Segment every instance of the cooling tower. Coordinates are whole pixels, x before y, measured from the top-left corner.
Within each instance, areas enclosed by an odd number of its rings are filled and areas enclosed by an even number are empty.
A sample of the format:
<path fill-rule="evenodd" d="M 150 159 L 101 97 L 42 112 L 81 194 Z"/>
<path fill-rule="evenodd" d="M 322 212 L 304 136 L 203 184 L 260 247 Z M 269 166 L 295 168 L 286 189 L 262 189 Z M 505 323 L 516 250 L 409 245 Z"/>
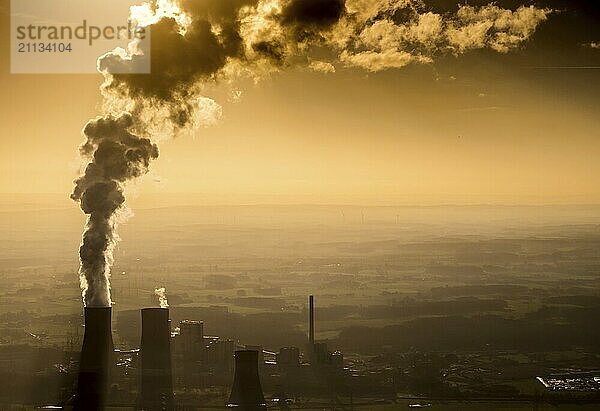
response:
<path fill-rule="evenodd" d="M 112 363 L 113 344 L 111 332 L 111 307 L 86 307 L 84 311 L 85 329 L 80 361 L 77 391 L 74 403 L 74 409 L 90 411 L 103 410 L 106 400 Z"/>
<path fill-rule="evenodd" d="M 258 352 L 253 350 L 235 351 L 235 371 L 234 380 L 228 406 L 243 411 L 266 410 L 266 403 L 263 394 L 258 371 Z"/>
<path fill-rule="evenodd" d="M 140 409 L 149 411 L 173 409 L 173 393 L 170 346 L 170 331 L 169 310 L 165 308 L 147 308 L 141 310 L 142 322 L 142 332 L 140 348 L 141 372 L 141 388 Z"/>

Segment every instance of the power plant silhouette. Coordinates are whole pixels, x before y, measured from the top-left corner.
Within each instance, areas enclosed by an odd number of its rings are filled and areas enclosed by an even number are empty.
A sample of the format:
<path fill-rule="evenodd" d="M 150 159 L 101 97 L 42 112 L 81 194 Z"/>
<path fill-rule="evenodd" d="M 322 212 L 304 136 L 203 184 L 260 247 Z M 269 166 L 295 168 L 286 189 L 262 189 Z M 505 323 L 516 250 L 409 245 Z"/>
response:
<path fill-rule="evenodd" d="M 104 409 L 107 395 L 112 364 L 113 346 L 111 327 L 111 307 L 85 307 L 84 312 L 85 330 L 81 353 L 78 381 L 78 389 L 74 403 L 74 410 L 87 410 L 92 411 Z"/>
<path fill-rule="evenodd" d="M 170 341 L 172 336 L 168 308 L 143 308 L 141 312 L 141 336 L 139 354 L 140 363 L 139 380 L 139 396 L 135 408 L 141 411 L 170 411 L 175 409 L 173 391 L 173 384 Z M 114 351 L 111 327 L 111 317 L 112 309 L 108 307 L 85 307 L 84 312 L 85 329 L 80 360 L 80 367 L 77 382 L 77 389 L 73 402 L 73 409 L 79 411 L 100 411 L 105 409 L 109 392 L 111 373 L 115 365 Z M 258 366 L 259 354 L 257 350 L 235 351 L 235 370 L 232 388 L 227 407 L 243 411 L 266 410 L 266 404 L 261 385 Z"/>
<path fill-rule="evenodd" d="M 169 310 L 165 308 L 146 308 L 141 310 L 142 320 L 142 332 L 140 348 L 141 368 L 141 387 L 140 410 L 173 410 L 173 392 L 170 345 L 170 329 Z"/>
<path fill-rule="evenodd" d="M 182 408 L 176 406 L 174 395 L 171 322 L 169 308 L 144 308 L 140 310 L 141 320 L 141 334 L 139 350 L 126 351 L 137 355 L 137 377 L 133 376 L 138 388 L 133 390 L 135 409 L 143 411 L 170 411 Z M 84 312 L 85 330 L 81 352 L 76 394 L 72 402 L 73 410 L 100 411 L 115 400 L 109 395 L 111 384 L 111 374 L 116 373 L 117 354 L 123 351 L 114 350 L 111 326 L 112 309 L 108 307 L 85 307 Z M 181 335 L 180 346 L 187 353 L 205 349 L 208 354 L 208 362 L 217 359 L 226 365 L 231 358 L 235 364 L 229 399 L 224 406 L 242 411 L 267 410 L 267 404 L 264 396 L 259 373 L 259 364 L 265 365 L 262 347 L 248 346 L 242 350 L 235 351 L 233 340 L 215 340 L 216 337 L 205 337 L 213 342 L 206 345 L 202 322 L 183 320 L 179 331 L 174 331 L 174 336 Z M 321 370 L 341 367 L 343 360 L 340 352 L 330 353 L 325 343 L 315 341 L 314 297 L 310 295 L 308 303 L 308 346 L 306 352 L 312 366 Z M 282 371 L 298 372 L 299 349 L 292 347 L 282 348 L 277 357 L 277 363 Z M 231 381 L 230 367 L 214 368 L 227 381 Z M 188 366 L 194 367 L 193 359 Z"/>
<path fill-rule="evenodd" d="M 254 350 L 242 350 L 235 352 L 235 375 L 228 406 L 239 410 L 250 411 L 266 410 L 266 405 L 261 386 L 258 369 L 258 351 Z"/>

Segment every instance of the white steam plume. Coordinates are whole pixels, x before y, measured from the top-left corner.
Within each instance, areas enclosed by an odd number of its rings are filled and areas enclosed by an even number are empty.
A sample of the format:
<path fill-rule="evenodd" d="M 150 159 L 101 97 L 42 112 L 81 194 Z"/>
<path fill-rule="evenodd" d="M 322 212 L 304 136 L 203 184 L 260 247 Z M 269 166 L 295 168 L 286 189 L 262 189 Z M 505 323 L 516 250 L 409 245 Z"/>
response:
<path fill-rule="evenodd" d="M 168 308 L 169 306 L 166 294 L 166 290 L 164 286 L 159 288 L 155 288 L 154 292 L 157 297 L 159 302 L 160 308 Z"/>
<path fill-rule="evenodd" d="M 110 271 L 113 260 L 113 250 L 118 240 L 116 224 L 125 207 L 124 188 L 128 182 L 147 173 L 151 162 L 158 157 L 158 142 L 189 132 L 196 127 L 214 123 L 221 116 L 221 106 L 201 93 L 208 82 L 220 81 L 231 84 L 242 78 L 258 79 L 294 66 L 332 74 L 341 66 L 353 67 L 372 72 L 403 67 L 410 64 L 433 64 L 438 56 L 448 54 L 457 56 L 478 49 L 489 49 L 503 54 L 524 45 L 552 10 L 523 5 L 513 10 L 501 8 L 493 3 L 478 7 L 459 4 L 454 12 L 438 14 L 422 0 L 151 0 L 131 8 L 131 19 L 151 31 L 151 45 L 133 40 L 126 49 L 117 49 L 98 58 L 98 70 L 105 76 L 101 89 L 104 99 L 102 116 L 90 121 L 83 130 L 85 141 L 80 151 L 88 163 L 81 177 L 76 180 L 72 197 L 88 216 L 80 251 L 80 275 L 83 299 L 86 306 L 110 306 Z M 139 63 L 151 58 L 151 74 L 134 74 Z"/>

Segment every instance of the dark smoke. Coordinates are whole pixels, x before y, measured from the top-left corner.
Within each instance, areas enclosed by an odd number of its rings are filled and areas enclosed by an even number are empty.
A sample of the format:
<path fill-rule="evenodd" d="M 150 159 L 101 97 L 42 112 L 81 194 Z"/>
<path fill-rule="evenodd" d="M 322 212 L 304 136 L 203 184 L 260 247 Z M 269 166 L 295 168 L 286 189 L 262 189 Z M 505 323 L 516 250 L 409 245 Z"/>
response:
<path fill-rule="evenodd" d="M 262 41 L 252 44 L 253 50 L 262 56 L 272 60 L 276 65 L 282 65 L 285 60 L 285 48 L 282 44 L 275 41 Z"/>
<path fill-rule="evenodd" d="M 212 32 L 210 23 L 205 20 L 194 20 L 184 35 L 180 33 L 176 22 L 170 18 L 163 18 L 151 27 L 151 47 L 152 65 L 150 74 L 114 74 L 108 89 L 122 93 L 132 98 L 150 98 L 168 102 L 173 99 L 184 98 L 188 94 L 190 85 L 203 79 L 209 78 L 224 66 L 233 46 L 224 40 L 219 38 Z M 100 69 L 107 69 L 105 64 L 110 63 L 101 58 Z"/>
<path fill-rule="evenodd" d="M 124 98 L 153 100 L 174 110 L 173 119 L 179 119 L 179 105 L 193 94 L 192 86 L 205 81 L 216 80 L 222 69 L 231 61 L 237 61 L 248 66 L 254 63 L 248 55 L 250 49 L 259 57 L 279 66 L 285 62 L 287 47 L 296 47 L 292 44 L 328 30 L 340 19 L 344 11 L 344 0 L 293 0 L 285 3 L 280 13 L 263 16 L 274 24 L 283 28 L 282 34 L 274 39 L 260 38 L 246 44 L 241 32 L 240 12 L 244 8 L 256 7 L 259 0 L 179 0 L 175 3 L 192 19 L 183 34 L 174 18 L 164 17 L 150 26 L 151 34 L 150 54 L 152 61 L 151 74 L 114 73 L 105 85 L 105 89 Z M 110 73 L 112 64 L 116 64 L 114 55 L 109 54 L 100 59 L 99 70 Z"/>
<path fill-rule="evenodd" d="M 494 3 L 474 7 L 464 4 L 458 4 L 453 12 L 438 12 L 421 0 L 174 0 L 166 1 L 148 0 L 142 7 L 146 11 L 131 17 L 150 20 L 138 22 L 152 32 L 150 45 L 132 42 L 131 49 L 110 51 L 99 59 L 98 68 L 104 76 L 103 94 L 107 115 L 89 122 L 84 129 L 86 141 L 81 148 L 82 155 L 90 160 L 83 176 L 76 181 L 72 197 L 89 216 L 80 250 L 81 265 L 80 273 L 85 306 L 110 306 L 109 280 L 113 249 L 118 238 L 115 232 L 117 217 L 124 208 L 123 188 L 126 182 L 147 173 L 150 161 L 158 156 L 158 148 L 152 141 L 189 129 L 212 116 L 218 104 L 202 95 L 202 87 L 208 82 L 223 80 L 231 84 L 241 78 L 259 79 L 289 67 L 301 67 L 328 73 L 335 72 L 337 66 L 354 67 L 374 72 L 403 67 L 410 64 L 431 64 L 436 56 L 443 53 L 457 55 L 485 47 L 504 54 L 518 47 L 530 38 L 539 24 L 547 18 L 552 10 L 519 5 L 508 10 Z M 134 74 L 137 64 L 151 60 L 151 74 Z"/>
<path fill-rule="evenodd" d="M 345 9 L 345 0 L 291 0 L 282 11 L 282 22 L 285 24 L 295 24 L 309 26 L 314 26 L 324 28 L 330 27 L 340 19 Z"/>
<path fill-rule="evenodd" d="M 152 61 L 150 74 L 109 74 L 112 68 L 135 64 L 141 57 L 133 55 L 129 61 L 110 53 L 100 59 L 99 68 L 108 76 L 103 88 L 114 97 L 158 104 L 171 112 L 170 120 L 178 127 L 185 127 L 191 116 L 186 102 L 198 93 L 197 85 L 221 79 L 232 80 L 239 72 L 232 74 L 227 68 L 236 67 L 251 72 L 269 72 L 269 64 L 276 71 L 284 67 L 301 65 L 310 66 L 312 48 L 320 48 L 327 64 L 335 63 L 376 71 L 416 64 L 431 63 L 436 52 L 463 53 L 474 48 L 491 48 L 504 53 L 525 41 L 550 10 L 530 9 L 535 12 L 518 14 L 519 10 L 502 9 L 492 3 L 476 8 L 455 4 L 454 13 L 436 14 L 431 12 L 434 8 L 418 0 L 172 0 L 191 21 L 183 30 L 174 16 L 157 14 L 158 21 L 150 25 L 151 37 L 150 56 Z M 156 13 L 159 3 L 151 2 Z M 481 25 L 489 28 L 487 32 L 481 32 Z M 325 67 L 318 64 L 311 67 Z"/>
<path fill-rule="evenodd" d="M 107 307 L 111 305 L 109 281 L 113 247 L 118 239 L 115 232 L 116 216 L 124 204 L 123 183 L 129 180 L 147 173 L 150 161 L 158 157 L 158 147 L 148 139 L 139 137 L 132 133 L 133 121 L 129 114 L 124 114 L 119 117 L 108 116 L 90 121 L 85 127 L 83 132 L 86 139 L 80 150 L 83 156 L 90 159 L 83 175 L 75 181 L 75 186 L 71 198 L 80 203 L 81 208 L 88 218 L 79 253 L 81 265 L 80 270 L 84 304 L 88 307 Z"/>

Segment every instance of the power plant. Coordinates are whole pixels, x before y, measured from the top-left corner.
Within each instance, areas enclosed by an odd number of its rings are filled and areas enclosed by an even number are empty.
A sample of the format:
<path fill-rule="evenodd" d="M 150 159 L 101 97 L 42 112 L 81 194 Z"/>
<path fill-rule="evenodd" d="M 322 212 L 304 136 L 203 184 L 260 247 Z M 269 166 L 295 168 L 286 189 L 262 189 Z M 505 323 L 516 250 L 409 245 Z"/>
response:
<path fill-rule="evenodd" d="M 141 388 L 140 409 L 149 411 L 173 409 L 173 391 L 170 344 L 170 329 L 169 310 L 165 308 L 146 308 L 141 310 L 142 322 L 142 331 L 140 347 L 141 373 Z"/>
<path fill-rule="evenodd" d="M 110 378 L 110 372 L 113 365 L 113 343 L 111 329 L 111 307 L 84 307 L 85 330 L 80 359 L 80 365 L 77 384 L 77 391 L 74 402 L 74 410 L 91 411 L 104 409 L 107 397 Z"/>
<path fill-rule="evenodd" d="M 204 335 L 204 325 L 202 321 L 182 320 L 172 333 L 169 308 L 145 308 L 140 311 L 141 323 L 141 334 L 139 350 L 114 350 L 111 329 L 111 307 L 85 307 L 85 333 L 81 352 L 77 391 L 73 401 L 73 409 L 78 410 L 102 411 L 109 405 L 135 403 L 135 409 L 147 411 L 170 411 L 175 409 L 174 386 L 190 388 L 207 388 L 215 385 L 232 387 L 226 406 L 243 411 L 266 410 L 267 406 L 261 381 L 261 374 L 267 387 L 273 387 L 273 375 L 279 375 L 281 387 L 291 392 L 300 387 L 317 392 L 344 367 L 342 354 L 329 352 L 325 343 L 315 341 L 315 312 L 314 298 L 311 294 L 309 298 L 308 345 L 305 358 L 310 362 L 301 361 L 300 349 L 296 347 L 284 347 L 277 353 L 263 350 L 262 346 L 250 345 L 240 346 L 230 339 Z M 129 386 L 124 397 L 118 382 L 119 375 Z"/>
<path fill-rule="evenodd" d="M 261 386 L 258 368 L 258 351 L 254 350 L 241 350 L 235 352 L 235 375 L 228 406 L 243 411 L 251 411 L 266 410 L 266 404 Z"/>

